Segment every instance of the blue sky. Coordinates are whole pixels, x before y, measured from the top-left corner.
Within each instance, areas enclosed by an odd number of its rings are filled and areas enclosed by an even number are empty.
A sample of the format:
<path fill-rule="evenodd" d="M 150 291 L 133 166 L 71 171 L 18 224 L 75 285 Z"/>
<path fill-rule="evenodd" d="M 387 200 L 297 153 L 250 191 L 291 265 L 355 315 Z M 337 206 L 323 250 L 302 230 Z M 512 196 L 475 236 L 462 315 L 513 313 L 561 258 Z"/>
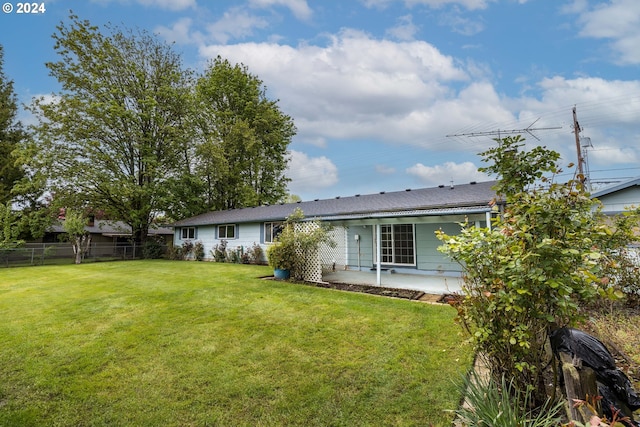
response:
<path fill-rule="evenodd" d="M 476 168 L 483 165 L 477 154 L 496 143 L 489 136 L 471 137 L 466 134 L 529 128 L 559 128 L 534 132 L 539 141 L 527 134 L 527 145 L 544 145 L 560 152 L 564 163 L 576 162 L 576 142 L 573 134 L 572 107 L 576 107 L 584 144 L 592 142 L 587 151 L 588 168 L 593 184 L 640 176 L 640 2 L 633 0 L 296 0 L 57 0 L 44 2 L 46 12 L 38 14 L 17 14 L 18 2 L 9 2 L 14 11 L 0 14 L 0 42 L 5 48 L 5 74 L 12 79 L 20 102 L 29 103 L 33 96 L 47 96 L 59 90 L 57 82 L 49 76 L 44 62 L 57 60 L 51 37 L 59 23 L 68 19 L 69 10 L 99 26 L 110 23 L 124 27 L 146 29 L 175 44 L 186 66 L 201 72 L 208 59 L 220 55 L 234 63 L 243 63 L 264 82 L 269 98 L 278 99 L 281 110 L 293 118 L 298 130 L 291 146 L 290 191 L 306 200 L 487 180 Z M 26 125 L 33 120 L 26 112 L 20 118 Z"/>

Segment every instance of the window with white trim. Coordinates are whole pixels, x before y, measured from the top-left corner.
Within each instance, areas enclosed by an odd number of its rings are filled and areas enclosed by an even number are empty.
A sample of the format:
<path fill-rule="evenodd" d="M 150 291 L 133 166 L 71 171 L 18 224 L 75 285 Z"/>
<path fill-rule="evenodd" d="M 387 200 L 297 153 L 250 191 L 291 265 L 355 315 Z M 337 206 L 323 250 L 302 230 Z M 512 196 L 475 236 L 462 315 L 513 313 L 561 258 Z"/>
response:
<path fill-rule="evenodd" d="M 234 239 L 236 238 L 235 233 L 236 226 L 234 225 L 221 225 L 219 226 L 218 227 L 218 238 L 221 239 Z"/>
<path fill-rule="evenodd" d="M 184 240 L 195 239 L 196 232 L 195 231 L 195 227 L 182 227 L 181 232 L 181 239 Z"/>
<path fill-rule="evenodd" d="M 264 225 L 264 239 L 265 243 L 273 243 L 280 233 L 281 233 L 283 224 L 282 222 L 265 222 Z"/>
<path fill-rule="evenodd" d="M 413 224 L 397 224 L 395 225 L 381 225 L 381 262 L 387 264 L 394 264 L 415 265 L 415 248 L 414 229 Z"/>

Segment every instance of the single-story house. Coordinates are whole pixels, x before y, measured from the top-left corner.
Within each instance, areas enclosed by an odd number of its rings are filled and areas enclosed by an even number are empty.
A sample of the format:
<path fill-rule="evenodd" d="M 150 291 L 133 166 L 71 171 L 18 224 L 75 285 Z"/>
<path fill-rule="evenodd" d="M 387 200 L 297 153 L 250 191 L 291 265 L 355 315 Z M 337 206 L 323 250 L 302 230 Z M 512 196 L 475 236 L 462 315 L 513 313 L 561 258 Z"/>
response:
<path fill-rule="evenodd" d="M 399 273 L 422 274 L 460 274 L 460 267 L 436 249 L 442 244 L 436 237 L 435 232 L 440 229 L 449 234 L 457 234 L 460 230 L 460 223 L 467 221 L 482 227 L 489 225 L 492 213 L 496 213 L 494 181 L 465 184 L 361 195 L 357 194 L 353 196 L 210 212 L 174 223 L 174 245 L 179 246 L 187 241 L 200 242 L 204 245 L 206 258 L 212 258 L 212 249 L 225 240 L 228 248 L 243 250 L 257 244 L 266 249 L 274 240 L 282 222 L 298 208 L 302 210 L 306 219 L 327 222 L 334 226 L 332 238 L 337 244 L 335 248 L 321 248 L 319 259 L 314 263 L 319 266 L 305 278 L 311 281 L 322 281 L 322 271 L 338 269 L 377 271 L 378 277 L 383 269 Z"/>
<path fill-rule="evenodd" d="M 89 219 L 85 227 L 85 231 L 91 235 L 91 242 L 98 244 L 110 244 L 114 245 L 123 244 L 130 244 L 130 240 L 132 236 L 131 227 L 122 221 L 102 220 L 97 220 Z M 61 218 L 49 228 L 43 237 L 38 241 L 30 243 L 56 243 L 60 241 L 59 236 L 65 233 L 63 222 L 65 218 Z M 164 226 L 159 227 L 149 227 L 148 236 L 154 236 L 160 238 L 164 244 L 170 244 L 173 239 L 174 232 L 172 228 Z"/>
<path fill-rule="evenodd" d="M 603 208 L 602 212 L 607 215 L 615 215 L 620 213 L 633 207 L 640 207 L 640 177 L 630 179 L 601 189 L 592 193 L 592 197 L 597 199 L 603 204 Z"/>

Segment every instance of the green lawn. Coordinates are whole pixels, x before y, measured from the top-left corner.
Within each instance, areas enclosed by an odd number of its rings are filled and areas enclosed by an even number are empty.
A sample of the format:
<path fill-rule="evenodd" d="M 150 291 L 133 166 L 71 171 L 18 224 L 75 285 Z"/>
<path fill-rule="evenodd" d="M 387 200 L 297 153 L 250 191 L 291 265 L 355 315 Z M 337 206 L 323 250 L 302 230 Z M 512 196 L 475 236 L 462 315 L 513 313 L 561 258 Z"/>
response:
<path fill-rule="evenodd" d="M 456 311 L 449 307 L 258 279 L 272 272 L 268 267 L 179 261 L 132 261 L 61 266 L 0 269 L 0 426 L 408 426 L 449 425 L 460 398 L 458 387 L 473 358 L 453 320 Z"/>

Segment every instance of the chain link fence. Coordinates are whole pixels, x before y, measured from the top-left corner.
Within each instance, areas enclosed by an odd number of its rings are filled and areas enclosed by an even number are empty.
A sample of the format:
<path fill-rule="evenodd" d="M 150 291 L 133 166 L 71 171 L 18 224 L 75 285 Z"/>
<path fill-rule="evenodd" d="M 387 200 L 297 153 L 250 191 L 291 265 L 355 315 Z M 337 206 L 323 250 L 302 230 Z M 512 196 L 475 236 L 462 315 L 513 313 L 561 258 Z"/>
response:
<path fill-rule="evenodd" d="M 76 261 L 72 246 L 68 243 L 29 243 L 17 248 L 0 250 L 0 267 L 27 266 L 43 265 L 66 264 L 72 264 Z M 141 245 L 133 243 L 92 243 L 88 249 L 83 255 L 83 260 L 88 262 L 96 261 L 130 260 L 143 258 L 143 250 Z M 166 247 L 162 247 L 162 253 L 166 253 Z"/>

